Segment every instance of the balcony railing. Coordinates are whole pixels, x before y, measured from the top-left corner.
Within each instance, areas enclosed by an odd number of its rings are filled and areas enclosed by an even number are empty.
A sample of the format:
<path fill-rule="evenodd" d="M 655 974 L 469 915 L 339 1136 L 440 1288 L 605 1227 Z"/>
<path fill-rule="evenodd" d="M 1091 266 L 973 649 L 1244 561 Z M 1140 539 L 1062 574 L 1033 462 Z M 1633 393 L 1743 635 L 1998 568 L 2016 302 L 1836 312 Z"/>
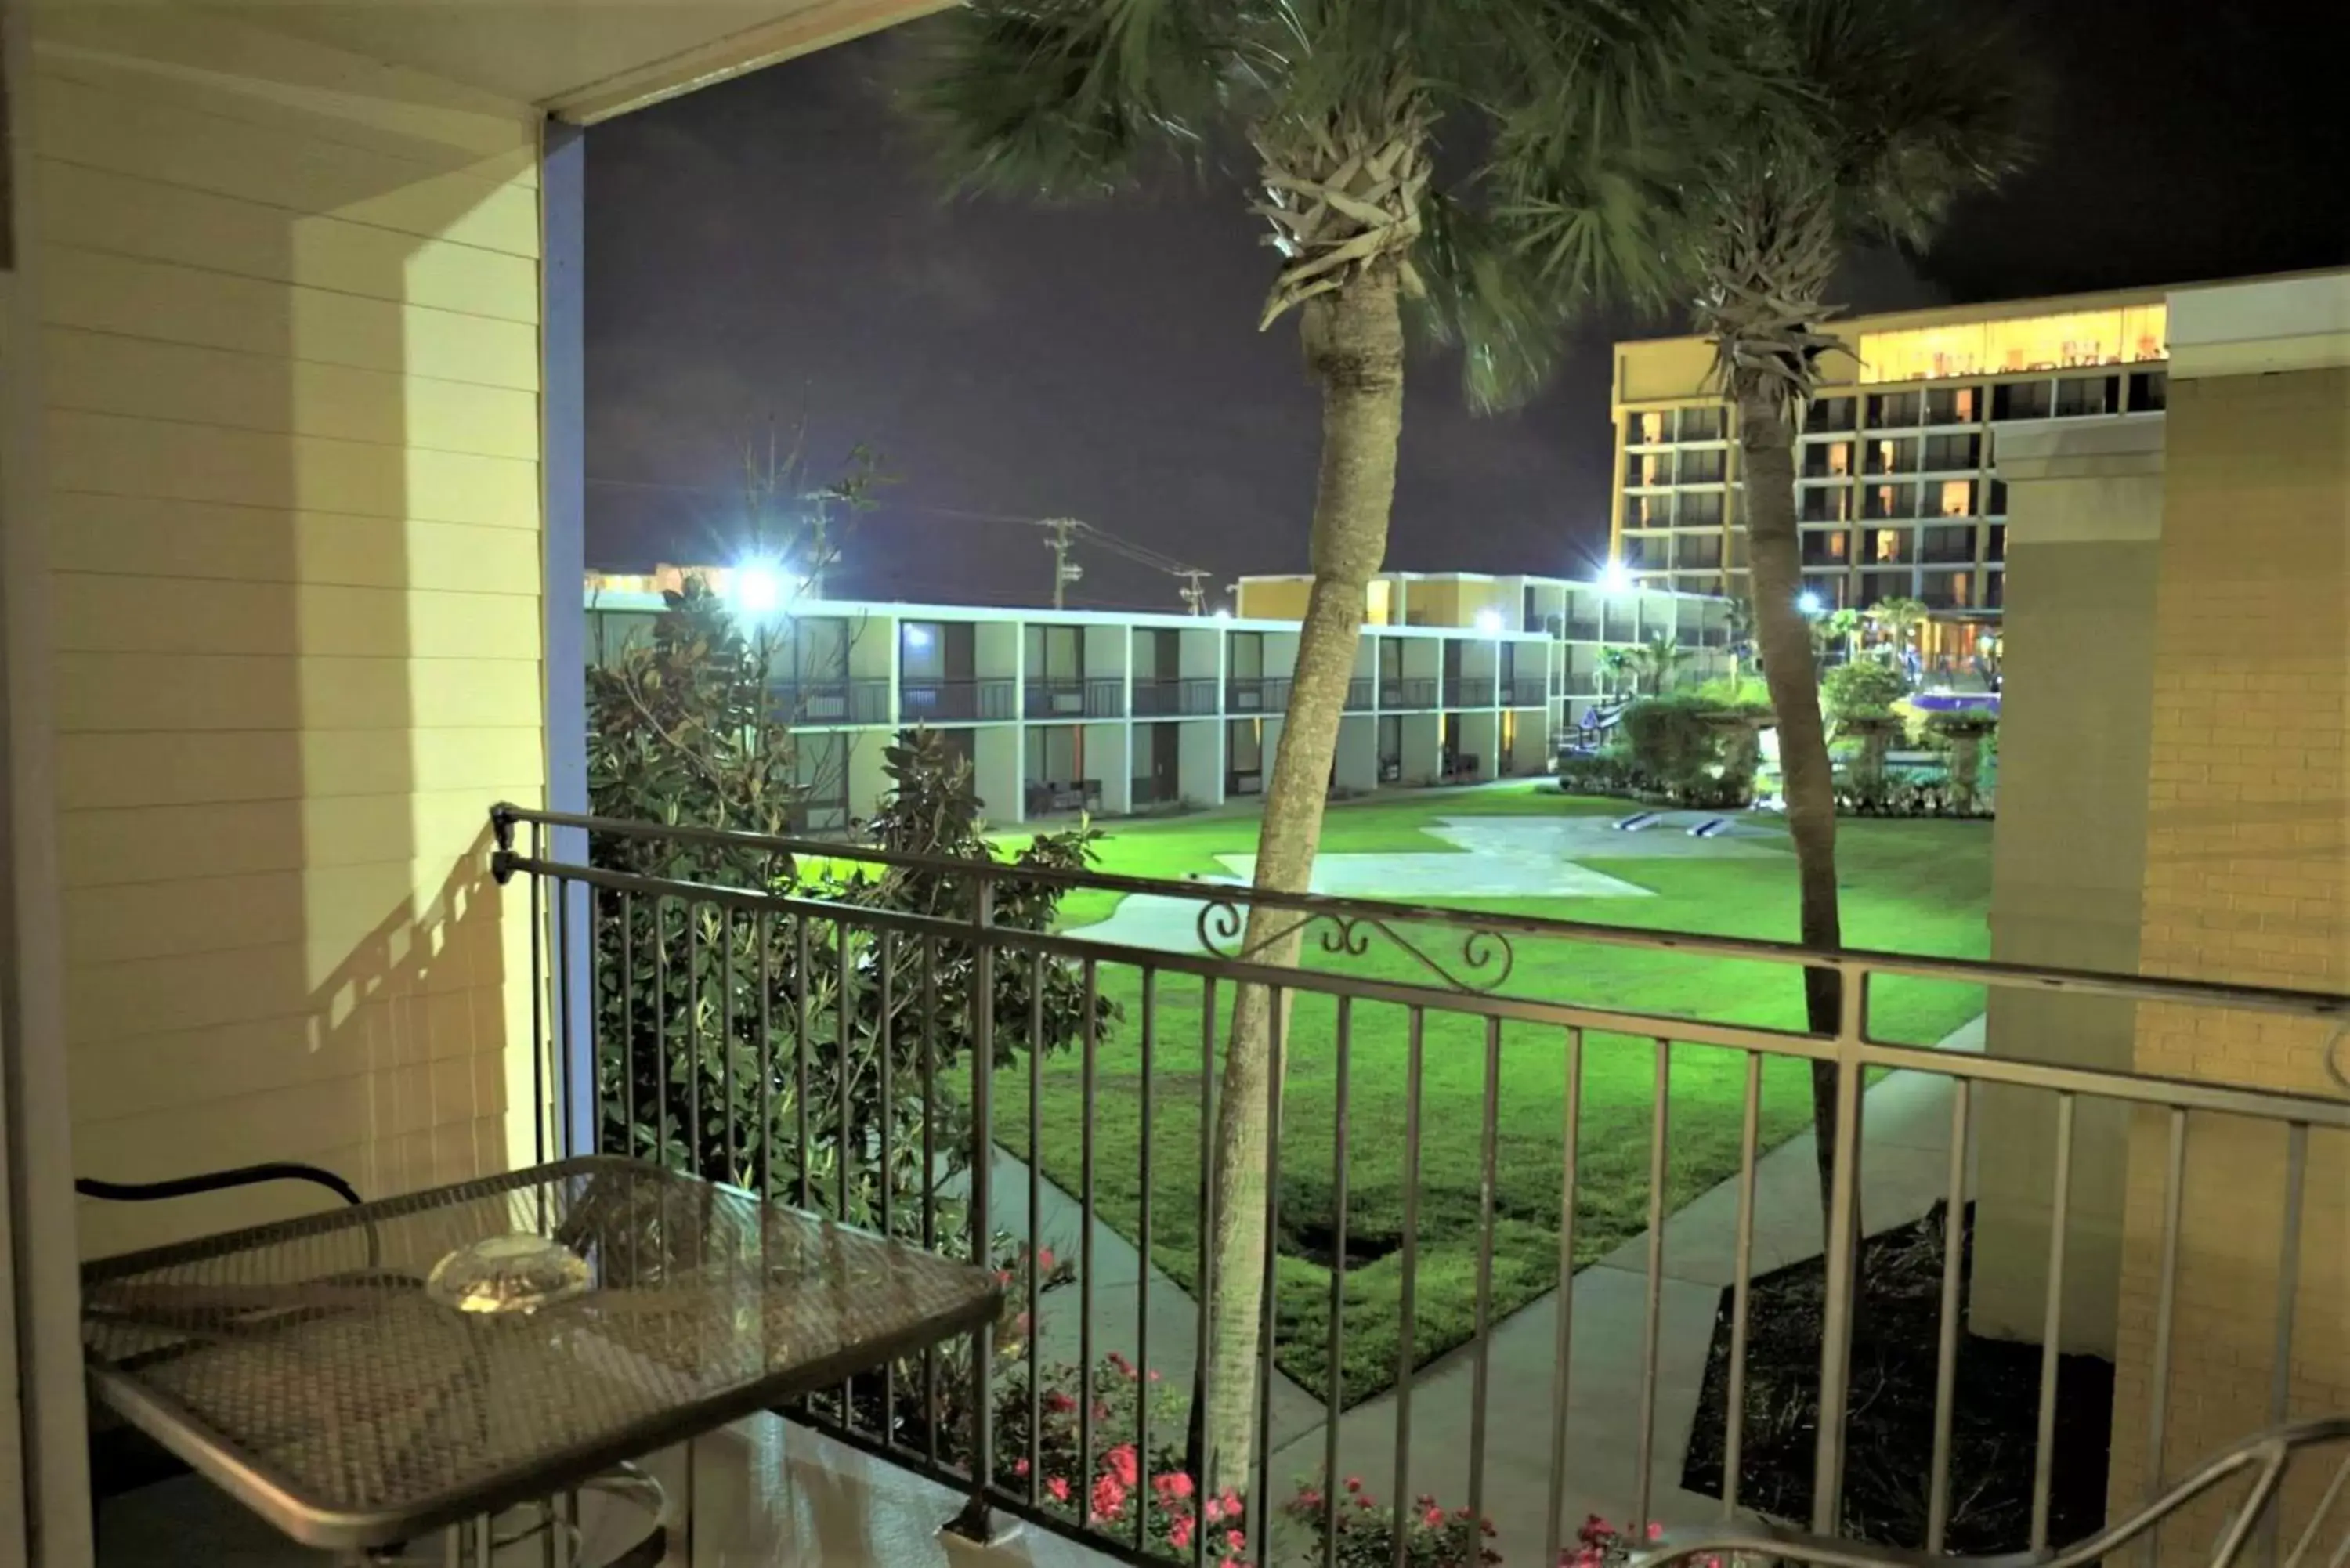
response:
<path fill-rule="evenodd" d="M 1547 679 L 1543 676 L 1520 675 L 1513 678 L 1507 688 L 1508 705 L 1518 708 L 1539 707 L 1544 703 L 1549 694 Z"/>
<path fill-rule="evenodd" d="M 1489 708 L 1494 705 L 1496 693 L 1496 680 L 1491 676 L 1446 677 L 1442 683 L 1442 702 L 1447 708 Z"/>
<path fill-rule="evenodd" d="M 1370 710 L 1373 706 L 1376 683 L 1370 678 L 1357 677 L 1349 680 L 1345 702 L 1345 710 L 1348 711 L 1362 711 Z"/>
<path fill-rule="evenodd" d="M 850 724 L 880 724 L 889 722 L 889 681 L 885 679 L 840 679 L 777 683 L 771 688 L 777 713 L 793 723 L 804 725 Z"/>
<path fill-rule="evenodd" d="M 899 720 L 905 723 L 922 723 L 1007 721 L 1017 718 L 1016 682 L 1007 678 L 941 680 L 901 680 L 899 690 Z"/>
<path fill-rule="evenodd" d="M 1439 683 L 1435 678 L 1382 678 L 1378 689 L 1378 706 L 1385 711 L 1412 711 L 1434 709 L 1437 705 Z"/>
<path fill-rule="evenodd" d="M 2232 1565 L 2249 1540 L 2280 1543 L 2312 1568 L 2340 1541 L 2350 1411 L 2284 1427 L 2303 1353 L 2331 1330 L 2296 1318 L 2334 1305 L 2301 1265 L 2334 1269 L 2340 1209 L 2325 1189 L 2350 1149 L 2350 1099 L 2036 1061 L 1925 1043 L 1913 1013 L 1930 992 L 1973 1013 L 1987 991 L 2106 1002 L 2180 1041 L 2234 1036 L 2339 1061 L 2350 997 L 1845 950 L 919 856 L 498 807 L 496 880 L 529 879 L 542 1143 L 651 1158 L 964 1257 L 990 1231 L 1063 1243 L 1076 1274 L 1063 1289 L 1015 1261 L 1003 1326 L 806 1398 L 797 1417 L 967 1494 L 966 1533 L 1007 1512 L 1136 1564 L 1164 1552 L 1170 1500 L 1208 1495 L 1188 1409 L 1236 1405 L 1255 1452 L 1215 1477 L 1232 1554 L 1265 1563 L 1282 1483 L 1309 1471 L 1289 1516 L 1331 1532 L 1357 1469 L 1398 1500 L 1451 1485 L 1470 1522 L 1492 1517 L 1510 1561 L 1555 1564 L 1584 1510 L 1639 1521 L 1682 1507 L 1680 1433 L 1700 1416 L 1721 1435 L 1721 1499 L 1674 1517 L 1651 1562 L 1782 1557 L 1840 1568 L 1942 1559 L 1981 1506 L 1975 1444 L 1952 1441 L 1970 1291 L 1971 1204 L 2002 1204 L 2017 1234 L 2035 1229 L 2038 1316 L 2030 1470 L 1990 1523 L 2032 1562 L 2087 1568 L 2168 1518 L 2182 1557 Z M 1215 1323 L 1169 1281 L 1113 1290 L 1094 1276 L 1107 1226 L 1184 1281 L 1211 1277 L 1220 1191 L 1201 1179 L 1232 1106 L 1221 1092 L 1235 1003 L 1281 1032 L 1292 1065 L 1271 1087 L 1258 1196 L 1281 1251 L 1278 1324 L 1246 1328 L 1250 1355 L 1217 1355 Z M 2056 1508 L 2057 1448 L 2101 1397 L 2058 1375 L 2079 1268 L 2121 1266 L 2066 1240 L 2123 1220 L 2096 1211 L 2126 1159 L 2133 1364 L 2155 1397 L 2114 1407 L 2149 1464 L 2113 1483 L 2120 1519 Z M 1938 1285 L 1900 1297 L 1917 1356 L 1930 1357 L 1930 1459 L 1899 1477 L 1898 1539 L 1840 1539 L 1856 1480 L 1882 1489 L 1887 1459 L 1852 1422 L 1879 1373 L 1853 1335 L 1892 1304 L 1867 1286 L 1885 1256 L 1863 1221 L 1922 1249 Z M 1691 967 L 1668 1013 L 1565 991 L 1592 946 L 1638 950 L 1644 971 L 1734 962 L 1742 975 L 1776 975 L 1793 1018 L 1814 992 L 1833 1027 L 1768 1026 Z M 1758 1293 L 1789 1236 L 1814 1226 L 1825 1238 L 1798 1396 L 1752 1386 Z M 1673 1318 L 1717 1319 L 1665 1241 L 1678 1205 L 1711 1189 L 1687 1210 L 1721 1237 L 1721 1378 L 1701 1393 L 1659 1376 Z M 1039 887 L 1196 910 L 1184 933 L 1139 946 L 1040 929 Z M 1811 1116 L 1814 1075 L 1830 1089 L 1826 1218 L 1790 1224 L 1789 1194 L 1814 1192 L 1808 1168 L 1762 1182 L 1766 1147 Z M 2271 1429 L 2196 1470 L 2170 1414 L 2222 1397 L 2262 1408 Z M 846 859 L 934 888 L 915 912 L 770 877 Z M 1273 968 L 1242 954 L 1253 909 L 1315 939 L 1313 965 Z M 1753 1455 L 1804 1456 L 1802 1506 L 1748 1491 Z M 1396 1272 L 1400 1297 L 1348 1288 L 1356 1258 Z M 2227 1477 L 2251 1478 L 2245 1502 L 2180 1517 Z M 1794 1514 L 1813 1534 L 1742 1529 L 1742 1508 Z M 1046 1031 L 1045 996 L 1082 1021 Z M 1278 1459 L 1271 1378 L 1285 1373 Z"/>
<path fill-rule="evenodd" d="M 1125 683 L 1118 678 L 1092 678 L 1078 680 L 1032 680 L 1026 683 L 1024 712 L 1028 719 L 1099 719 L 1125 717 Z"/>
<path fill-rule="evenodd" d="M 1231 678 L 1226 683 L 1226 711 L 1234 714 L 1286 711 L 1292 681 L 1286 678 Z"/>
<path fill-rule="evenodd" d="M 1131 700 L 1133 715 L 1138 718 L 1194 716 L 1213 716 L 1217 711 L 1217 681 L 1211 677 L 1168 679 L 1139 679 L 1134 682 Z"/>

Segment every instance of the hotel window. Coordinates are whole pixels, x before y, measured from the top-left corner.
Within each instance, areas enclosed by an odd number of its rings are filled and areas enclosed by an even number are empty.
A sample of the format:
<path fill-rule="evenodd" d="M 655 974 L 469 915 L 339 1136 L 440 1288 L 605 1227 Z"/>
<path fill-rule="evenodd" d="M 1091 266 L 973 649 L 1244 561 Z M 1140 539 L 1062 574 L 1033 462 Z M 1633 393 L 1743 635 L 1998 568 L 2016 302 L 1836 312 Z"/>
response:
<path fill-rule="evenodd" d="M 1683 492 L 1679 496 L 1677 521 L 1680 526 L 1719 526 L 1724 518 L 1724 496 L 1721 491 Z"/>
<path fill-rule="evenodd" d="M 1676 472 L 1674 455 L 1671 452 L 1630 454 L 1627 463 L 1627 483 L 1635 486 L 1665 486 L 1674 483 Z"/>
<path fill-rule="evenodd" d="M 1907 567 L 1894 570 L 1865 571 L 1861 576 L 1857 604 L 1862 607 L 1873 606 L 1891 597 L 1910 597 L 1913 592 L 1913 575 Z"/>
<path fill-rule="evenodd" d="M 1852 489 L 1847 485 L 1803 486 L 1799 492 L 1799 514 L 1804 521 L 1845 521 L 1852 516 Z"/>
<path fill-rule="evenodd" d="M 1722 449 L 1701 449 L 1679 453 L 1679 483 L 1689 484 L 1721 483 L 1724 475 L 1726 454 Z"/>
<path fill-rule="evenodd" d="M 1904 474 L 1917 472 L 1920 444 L 1917 439 L 1870 440 L 1865 446 L 1866 472 L 1872 474 Z"/>
<path fill-rule="evenodd" d="M 1976 486 L 1973 481 L 1945 481 L 1929 488 L 1935 504 L 1933 509 L 1935 514 L 1952 517 L 1973 515 Z"/>
<path fill-rule="evenodd" d="M 1654 538 L 1628 534 L 1622 538 L 1618 558 L 1628 570 L 1664 566 L 1664 543 L 1661 536 Z"/>
<path fill-rule="evenodd" d="M 2151 411 L 2164 410 L 2167 406 L 2168 376 L 2164 371 L 2136 372 L 2129 377 L 2127 407 L 2130 411 Z"/>
<path fill-rule="evenodd" d="M 1923 403 L 1919 393 L 1908 392 L 1870 395 L 1867 405 L 1867 422 L 1871 428 L 1879 428 L 1915 426 L 1920 422 Z"/>
<path fill-rule="evenodd" d="M 1625 505 L 1625 527 L 1629 528 L 1660 527 L 1669 525 L 1673 512 L 1673 498 L 1669 494 L 1648 495 L 1627 495 Z"/>
<path fill-rule="evenodd" d="M 1852 472 L 1853 446 L 1849 441 L 1811 441 L 1803 444 L 1803 477 L 1813 478 L 1846 476 Z"/>
<path fill-rule="evenodd" d="M 2118 411 L 2119 379 L 2116 376 L 2061 379 L 2055 386 L 2054 412 L 2059 417 L 2077 417 L 2101 415 Z"/>
<path fill-rule="evenodd" d="M 1990 527 L 1989 539 L 1988 560 L 2000 561 L 2004 560 L 2004 549 L 2007 529 L 2004 524 L 1994 524 Z"/>
<path fill-rule="evenodd" d="M 1726 423 L 1724 410 L 1718 407 L 1686 408 L 1680 411 L 1678 439 L 1683 442 L 1718 441 L 1723 438 Z"/>
<path fill-rule="evenodd" d="M 1721 535 L 1718 533 L 1676 535 L 1674 546 L 1674 564 L 1677 568 L 1689 569 L 1719 570 L 1721 563 Z"/>
<path fill-rule="evenodd" d="M 1973 471 L 1981 467 L 1981 439 L 1975 434 L 1934 436 L 1924 442 L 1923 467 L 1928 472 Z"/>
<path fill-rule="evenodd" d="M 1831 531 L 1804 531 L 1801 535 L 1801 561 L 1804 566 L 1818 566 L 1847 564 L 1850 556 L 1850 535 L 1848 530 L 1838 529 Z"/>
<path fill-rule="evenodd" d="M 1629 437 L 1630 443 L 1636 445 L 1661 444 L 1671 440 L 1672 414 L 1668 410 L 1642 412 L 1634 416 Z"/>
<path fill-rule="evenodd" d="M 1918 513 L 1918 487 L 1913 484 L 1877 484 L 1866 487 L 1863 515 L 1870 519 L 1915 517 Z"/>
<path fill-rule="evenodd" d="M 1972 602 L 1973 575 L 1971 571 L 1930 572 L 1923 573 L 1918 597 L 1931 608 L 1960 608 L 1969 607 Z"/>
<path fill-rule="evenodd" d="M 1912 533 L 1906 529 L 1874 529 L 1865 533 L 1866 558 L 1869 562 L 1889 564 L 1905 562 L 1910 558 L 1909 552 Z"/>
<path fill-rule="evenodd" d="M 1991 417 L 1994 421 L 2048 418 L 2054 410 L 2053 384 L 2045 379 L 2000 384 L 1992 389 Z"/>
<path fill-rule="evenodd" d="M 1998 608 L 2003 607 L 2003 572 L 1995 570 L 1986 573 L 1984 603 L 1987 607 Z"/>
<path fill-rule="evenodd" d="M 1974 560 L 1975 530 L 1972 526 L 1938 525 L 1922 529 L 1919 558 L 1928 563 L 1950 564 L 1970 563 Z"/>
<path fill-rule="evenodd" d="M 2004 481 L 1994 480 L 1990 483 L 1988 497 L 1983 515 L 2005 517 L 2007 511 L 2007 485 Z"/>
<path fill-rule="evenodd" d="M 1847 431 L 1855 428 L 1856 400 L 1851 396 L 1814 399 L 1805 409 L 1803 430 L 1811 432 Z"/>
<path fill-rule="evenodd" d="M 1981 413 L 1981 395 L 1978 388 L 1933 389 L 1927 391 L 1925 418 L 1928 424 L 1973 423 L 1979 421 Z"/>

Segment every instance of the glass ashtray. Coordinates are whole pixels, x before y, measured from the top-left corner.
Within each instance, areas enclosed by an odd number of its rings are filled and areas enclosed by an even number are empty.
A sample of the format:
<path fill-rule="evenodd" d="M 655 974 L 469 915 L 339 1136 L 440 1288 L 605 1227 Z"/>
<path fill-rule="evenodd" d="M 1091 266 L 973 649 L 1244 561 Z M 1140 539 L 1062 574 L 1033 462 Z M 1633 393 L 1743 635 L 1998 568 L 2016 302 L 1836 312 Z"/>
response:
<path fill-rule="evenodd" d="M 425 1284 L 426 1296 L 437 1303 L 464 1313 L 486 1314 L 527 1314 L 582 1294 L 591 1285 L 588 1266 L 577 1253 L 550 1239 L 532 1233 L 515 1233 L 477 1241 L 447 1255 L 434 1267 Z"/>

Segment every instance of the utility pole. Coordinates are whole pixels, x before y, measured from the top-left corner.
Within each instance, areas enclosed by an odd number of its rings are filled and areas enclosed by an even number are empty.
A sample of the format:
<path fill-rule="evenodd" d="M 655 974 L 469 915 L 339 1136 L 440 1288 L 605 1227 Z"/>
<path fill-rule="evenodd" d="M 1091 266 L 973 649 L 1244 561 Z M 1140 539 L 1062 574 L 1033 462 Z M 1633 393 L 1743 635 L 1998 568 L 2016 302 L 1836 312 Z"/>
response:
<path fill-rule="evenodd" d="M 1064 609 L 1066 586 L 1083 579 L 1083 566 L 1069 558 L 1074 535 L 1086 525 L 1075 519 L 1057 518 L 1043 520 L 1042 526 L 1047 530 L 1046 547 L 1052 551 L 1054 557 L 1053 606 L 1056 611 Z"/>
<path fill-rule="evenodd" d="M 1183 579 L 1179 592 L 1191 615 L 1201 618 L 1207 614 L 1206 601 L 1207 594 L 1206 580 L 1209 574 L 1198 569 L 1187 569 L 1176 574 Z"/>

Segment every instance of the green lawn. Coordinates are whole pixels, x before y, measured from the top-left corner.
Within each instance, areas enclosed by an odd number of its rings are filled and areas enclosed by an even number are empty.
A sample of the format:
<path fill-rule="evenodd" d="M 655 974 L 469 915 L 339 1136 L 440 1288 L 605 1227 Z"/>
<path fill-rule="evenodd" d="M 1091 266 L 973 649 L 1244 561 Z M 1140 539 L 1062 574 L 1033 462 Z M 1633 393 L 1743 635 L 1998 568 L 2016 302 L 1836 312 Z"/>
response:
<path fill-rule="evenodd" d="M 1414 1356 L 1423 1363 L 1474 1333 L 1486 1056 L 1482 1021 L 1430 1012 L 1424 1032 Z M 1295 1005 L 1280 1139 L 1279 1360 L 1309 1390 L 1328 1393 L 1331 1271 L 1311 1259 L 1332 1220 L 1337 1065 L 1333 998 L 1302 994 Z M 1986 823 L 1848 821 L 1839 831 L 1845 936 L 1856 946 L 1960 956 L 1984 954 L 1991 827 Z M 1503 1030 L 1495 1133 L 1496 1183 L 1492 1310 L 1496 1319 L 1555 1285 L 1561 1211 L 1565 1043 L 1558 1030 L 1510 1024 Z M 1519 940 L 1507 993 L 1711 1020 L 1801 1027 L 1800 979 L 1785 967 L 1570 942 Z M 1461 908 L 1793 940 L 1796 931 L 1793 860 L 1592 860 L 1594 867 L 1653 890 L 1657 898 L 1462 901 Z M 1575 1261 L 1589 1262 L 1645 1229 L 1656 1047 L 1646 1038 L 1593 1035 L 1586 1045 Z M 1157 985 L 1152 1084 L 1152 1254 L 1187 1287 L 1199 1276 L 1201 982 L 1167 975 Z M 1352 1018 L 1347 1216 L 1351 1254 L 1399 1247 L 1404 1210 L 1408 1043 L 1402 1009 L 1360 1002 Z M 1138 1232 L 1142 1070 L 1139 972 L 1118 965 L 1100 976 L 1123 1017 L 1097 1054 L 1095 1195 L 1104 1218 L 1130 1236 Z M 1683 1203 L 1735 1170 L 1743 1067 L 1736 1054 L 1682 1044 L 1671 1051 L 1668 1206 Z M 1420 830 L 1441 815 L 1622 812 L 1621 803 L 1577 800 L 1533 786 L 1334 806 L 1323 843 L 1327 851 L 1442 852 L 1451 846 Z M 1392 1385 L 1398 1374 L 1402 1258 L 1391 1250 L 1345 1272 L 1339 1400 L 1349 1405 Z M 1100 846 L 1106 870 L 1159 877 L 1223 870 L 1212 855 L 1253 848 L 1253 818 L 1222 816 L 1116 826 Z M 1872 1026 L 1883 1037 L 1930 1044 L 1981 1012 L 1980 988 L 1891 978 L 1872 987 Z M 1074 1191 L 1079 1184 L 1085 1117 L 1075 1052 L 1044 1064 L 1035 1112 L 1045 1172 Z M 1803 1064 L 1781 1060 L 1765 1067 L 1762 1119 L 1766 1143 L 1800 1131 L 1809 1112 Z M 1029 1067 L 1000 1075 L 996 1122 L 1003 1143 L 1024 1151 L 1029 1138 Z M 1308 965 L 1397 979 L 1424 977 L 1416 962 L 1376 940 L 1367 955 L 1338 959 L 1309 950 Z M 1116 896 L 1083 893 L 1064 905 L 1065 927 L 1103 919 Z M 1230 987 L 1222 988 L 1217 1034 L 1228 1022 Z"/>

